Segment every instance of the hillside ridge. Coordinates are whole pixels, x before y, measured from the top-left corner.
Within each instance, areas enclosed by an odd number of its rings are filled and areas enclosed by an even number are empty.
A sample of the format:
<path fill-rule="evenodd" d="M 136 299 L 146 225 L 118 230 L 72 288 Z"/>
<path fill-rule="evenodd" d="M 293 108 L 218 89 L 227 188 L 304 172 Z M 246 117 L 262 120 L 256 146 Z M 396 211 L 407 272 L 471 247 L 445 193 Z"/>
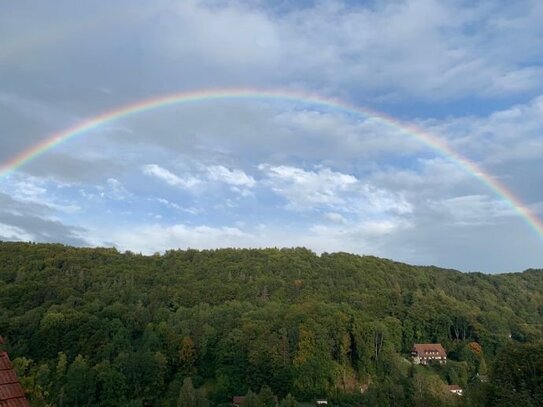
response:
<path fill-rule="evenodd" d="M 543 269 L 505 274 L 466 273 L 429 266 L 413 266 L 385 259 L 341 253 L 316 254 L 305 248 L 269 249 L 170 250 L 160 255 L 147 256 L 105 248 L 80 248 L 51 244 L 0 243 L 0 332 L 6 339 L 23 385 L 30 386 L 30 399 L 54 405 L 62 395 L 65 405 L 175 405 L 183 381 L 190 376 L 215 406 L 230 401 L 231 397 L 270 387 L 274 394 L 284 398 L 289 393 L 306 402 L 322 396 L 350 405 L 389 405 L 393 396 L 396 405 L 460 405 L 458 399 L 448 397 L 446 385 L 459 385 L 466 390 L 464 400 L 480 398 L 498 405 L 494 396 L 504 390 L 502 374 L 516 375 L 524 369 L 508 361 L 509 354 L 526 361 L 539 352 L 543 331 Z M 409 367 L 410 353 L 414 343 L 440 343 L 449 355 L 445 366 Z M 423 384 L 428 392 L 414 393 L 414 388 Z M 515 366 L 515 372 L 507 374 L 507 366 Z M 490 382 L 480 380 L 490 374 Z M 375 398 L 389 401 L 378 404 Z"/>

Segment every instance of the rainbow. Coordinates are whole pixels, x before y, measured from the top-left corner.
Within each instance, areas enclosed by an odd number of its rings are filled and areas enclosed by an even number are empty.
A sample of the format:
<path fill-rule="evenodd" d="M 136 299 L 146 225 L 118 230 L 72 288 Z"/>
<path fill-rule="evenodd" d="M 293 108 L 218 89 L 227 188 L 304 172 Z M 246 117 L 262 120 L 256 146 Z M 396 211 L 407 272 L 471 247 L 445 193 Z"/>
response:
<path fill-rule="evenodd" d="M 452 149 L 449 145 L 439 138 L 412 124 L 402 122 L 384 113 L 350 104 L 340 100 L 299 92 L 275 90 L 244 88 L 233 88 L 229 89 L 211 89 L 183 92 L 161 96 L 136 102 L 85 120 L 74 126 L 49 136 L 41 142 L 22 152 L 0 166 L 0 178 L 16 170 L 41 155 L 63 143 L 86 133 L 103 125 L 119 119 L 169 106 L 221 100 L 242 99 L 257 99 L 287 101 L 324 108 L 339 110 L 350 114 L 361 115 L 378 120 L 385 125 L 397 130 L 418 140 L 449 159 L 471 174 L 509 204 L 543 240 L 543 222 L 518 198 L 503 184 L 496 179 L 490 174 L 486 173 L 478 166 Z"/>

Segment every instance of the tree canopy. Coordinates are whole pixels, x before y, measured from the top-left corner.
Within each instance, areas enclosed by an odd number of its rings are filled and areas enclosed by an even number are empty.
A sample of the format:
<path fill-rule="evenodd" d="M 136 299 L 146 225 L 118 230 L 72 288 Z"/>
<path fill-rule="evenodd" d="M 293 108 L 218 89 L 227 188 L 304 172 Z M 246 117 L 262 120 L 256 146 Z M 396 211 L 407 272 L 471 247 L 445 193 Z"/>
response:
<path fill-rule="evenodd" d="M 541 406 L 543 299 L 543 270 L 530 270 L 520 273 L 490 275 L 408 265 L 384 259 L 339 253 L 317 255 L 306 249 L 265 249 L 179 250 L 148 256 L 102 248 L 94 249 L 42 244 L 0 243 L 0 333 L 8 340 L 7 347 L 34 405 L 163 406 L 220 404 L 230 402 L 233 396 L 251 394 L 251 402 L 268 406 L 287 405 L 324 398 L 347 405 L 397 406 L 420 405 L 510 405 L 512 392 L 526 405 Z M 440 342 L 448 352 L 449 362 L 442 366 L 413 366 L 408 355 L 413 343 Z M 465 391 L 461 398 L 447 391 L 446 384 L 459 384 Z"/>

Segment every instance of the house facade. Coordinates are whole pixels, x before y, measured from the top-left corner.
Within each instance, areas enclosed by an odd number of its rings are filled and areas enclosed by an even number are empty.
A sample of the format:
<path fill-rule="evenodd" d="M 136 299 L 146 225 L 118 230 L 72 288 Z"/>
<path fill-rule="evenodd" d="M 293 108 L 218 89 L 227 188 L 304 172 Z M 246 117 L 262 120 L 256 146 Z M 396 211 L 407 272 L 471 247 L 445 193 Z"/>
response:
<path fill-rule="evenodd" d="M 453 384 L 447 386 L 449 391 L 454 394 L 461 396 L 463 395 L 463 390 L 459 385 Z"/>
<path fill-rule="evenodd" d="M 415 364 L 427 365 L 429 363 L 433 361 L 442 364 L 446 363 L 447 359 L 447 355 L 445 350 L 440 343 L 429 343 L 431 344 L 415 344 L 414 345 L 411 351 L 411 355 Z"/>

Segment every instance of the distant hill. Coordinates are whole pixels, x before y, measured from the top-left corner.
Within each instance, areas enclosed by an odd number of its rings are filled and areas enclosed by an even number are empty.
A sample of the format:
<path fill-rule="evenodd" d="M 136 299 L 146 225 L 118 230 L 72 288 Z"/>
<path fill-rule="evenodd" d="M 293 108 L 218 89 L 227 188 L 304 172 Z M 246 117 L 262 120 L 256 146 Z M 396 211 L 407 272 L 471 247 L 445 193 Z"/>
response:
<path fill-rule="evenodd" d="M 189 376 L 214 404 L 228 402 L 229 398 L 269 386 L 280 399 L 289 393 L 306 402 L 321 397 L 356 405 L 499 405 L 512 392 L 499 393 L 493 385 L 522 387 L 523 397 L 535 397 L 539 382 L 512 383 L 511 375 L 503 379 L 511 350 L 538 355 L 543 332 L 543 270 L 495 275 L 413 266 L 373 257 L 338 253 L 317 255 L 306 249 L 238 249 L 169 251 L 163 255 L 145 256 L 108 249 L 76 248 L 54 244 L 0 243 L 0 332 L 8 341 L 9 351 L 33 403 L 73 405 L 177 405 L 183 379 Z M 413 343 L 441 343 L 447 352 L 449 361 L 445 366 L 413 367 L 409 356 Z M 466 390 L 463 397 L 447 394 L 445 384 L 459 384 Z M 492 366 L 501 366 L 500 372 L 493 371 Z"/>

